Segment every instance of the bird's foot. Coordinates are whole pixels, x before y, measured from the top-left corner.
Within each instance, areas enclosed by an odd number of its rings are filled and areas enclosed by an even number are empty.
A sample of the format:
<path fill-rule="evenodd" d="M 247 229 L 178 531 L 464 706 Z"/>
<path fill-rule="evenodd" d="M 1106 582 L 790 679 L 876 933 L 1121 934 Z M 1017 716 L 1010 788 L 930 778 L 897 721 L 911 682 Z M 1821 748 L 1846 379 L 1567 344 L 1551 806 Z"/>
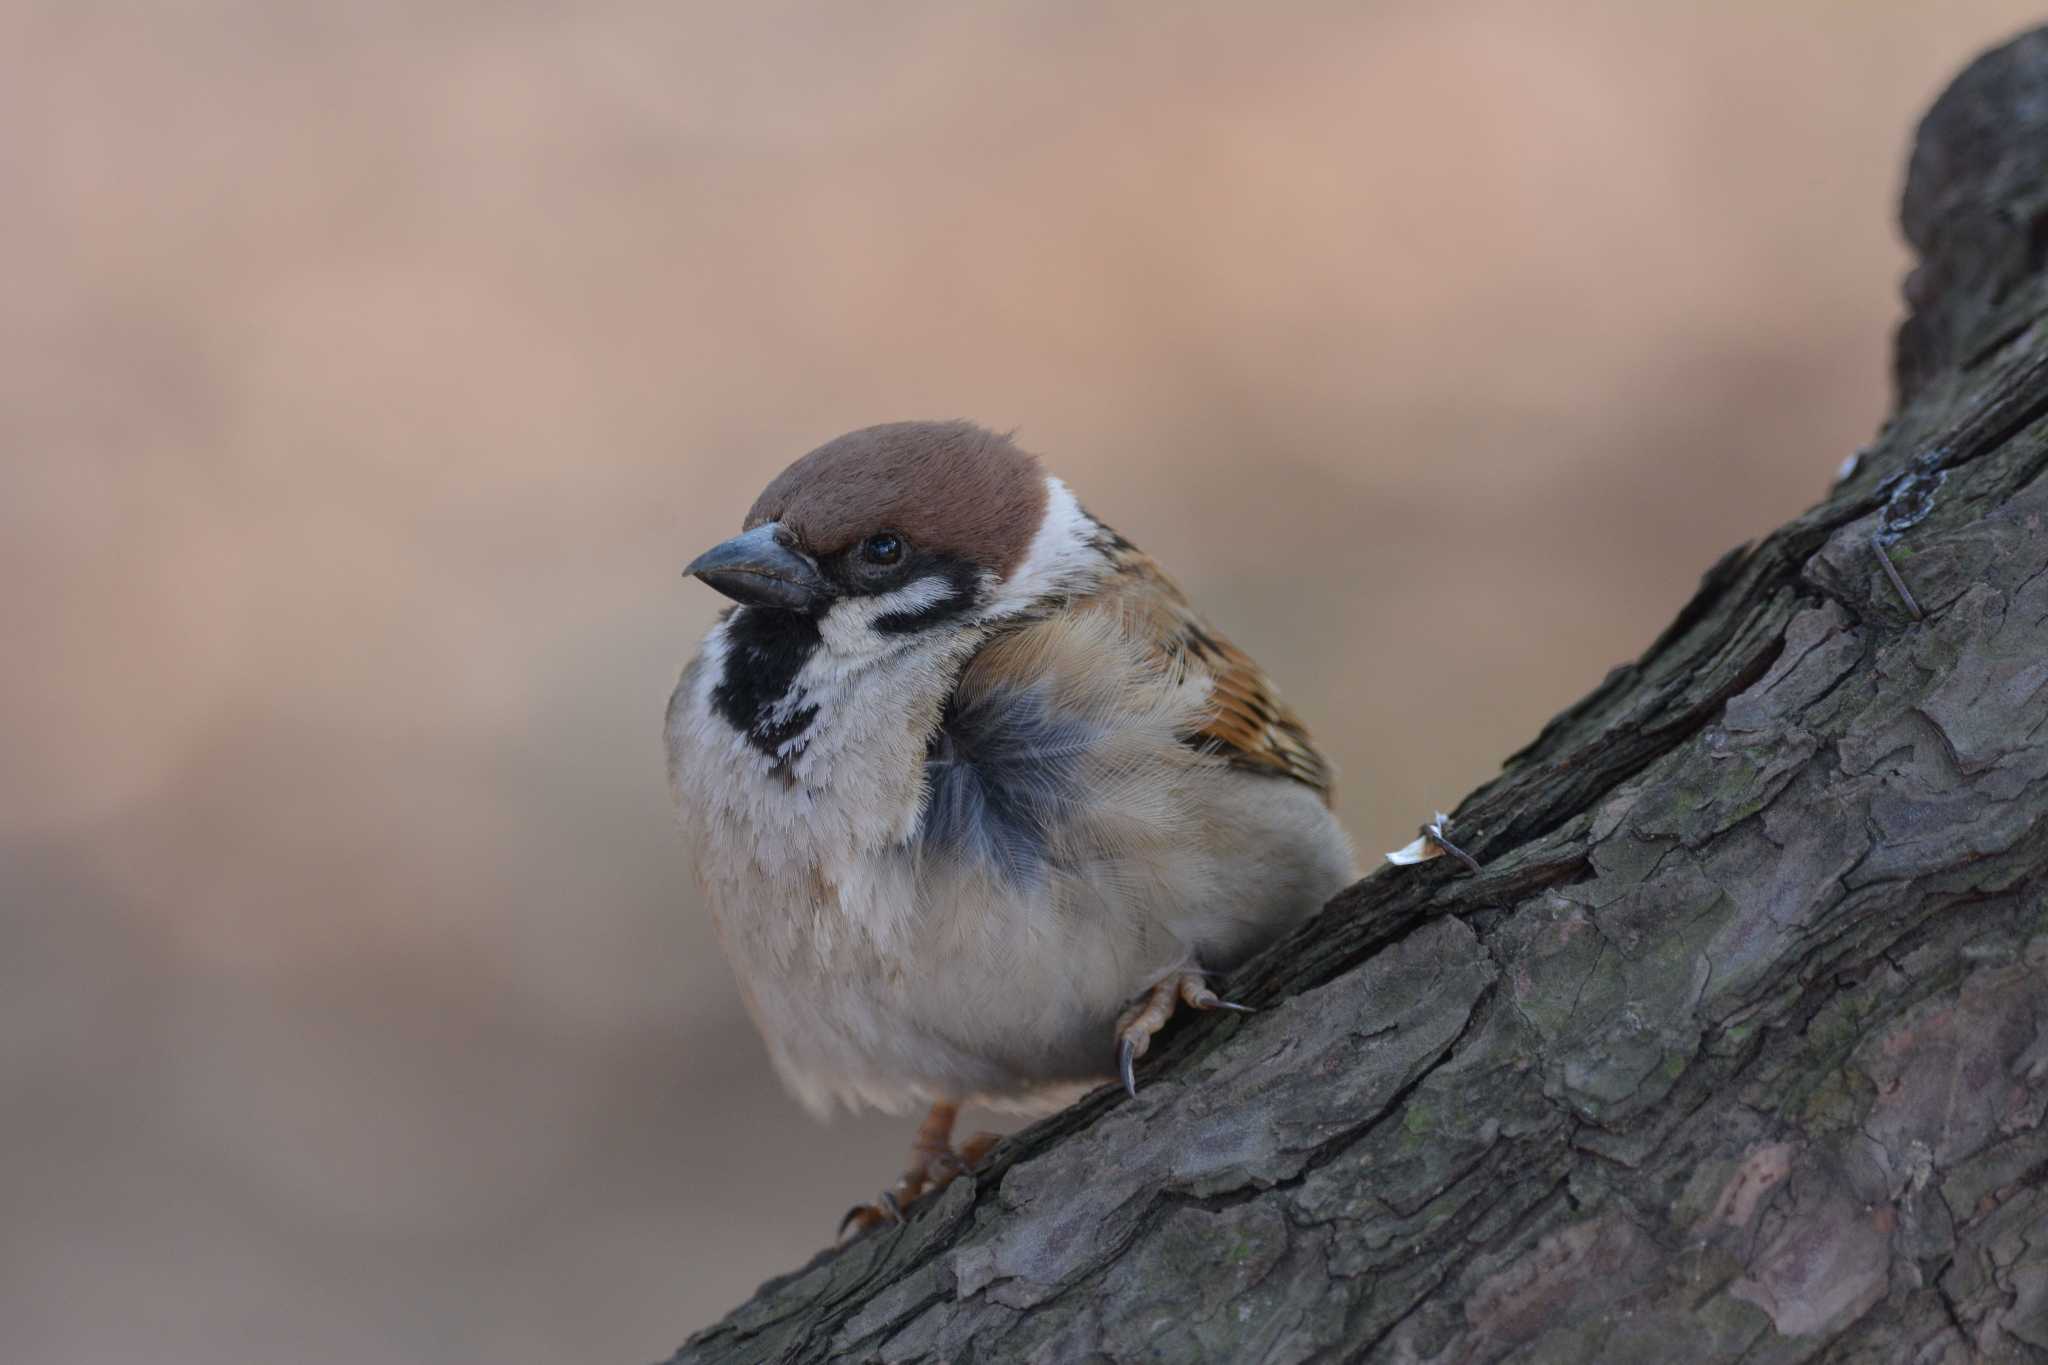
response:
<path fill-rule="evenodd" d="M 938 1192 L 981 1161 L 999 1140 L 999 1135 L 986 1132 L 976 1134 L 956 1149 L 950 1139 L 958 1108 L 954 1103 L 935 1103 L 917 1131 L 904 1172 L 892 1188 L 883 1191 L 874 1203 L 857 1205 L 841 1219 L 838 1236 L 842 1243 L 880 1225 L 904 1222 L 906 1209 L 917 1199 Z"/>
<path fill-rule="evenodd" d="M 1256 1012 L 1250 1007 L 1223 1000 L 1209 988 L 1201 971 L 1185 970 L 1170 975 L 1151 988 L 1120 1016 L 1116 1027 L 1118 1072 L 1126 1090 L 1133 1099 L 1137 1095 L 1133 1064 L 1148 1051 L 1152 1038 L 1166 1025 L 1180 1003 L 1201 1011 L 1222 1009 L 1243 1013 Z"/>

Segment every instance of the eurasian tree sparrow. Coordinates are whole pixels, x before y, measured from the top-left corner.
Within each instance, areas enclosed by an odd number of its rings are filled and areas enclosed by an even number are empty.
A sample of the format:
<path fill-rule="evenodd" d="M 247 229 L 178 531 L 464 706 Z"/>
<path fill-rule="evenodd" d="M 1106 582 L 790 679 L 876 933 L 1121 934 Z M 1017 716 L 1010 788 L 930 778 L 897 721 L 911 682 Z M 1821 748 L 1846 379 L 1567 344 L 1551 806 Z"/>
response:
<path fill-rule="evenodd" d="M 986 1146 L 952 1150 L 953 1115 L 964 1101 L 1029 1112 L 1055 1108 L 1117 1072 L 1135 1095 L 1133 1064 L 1179 1004 L 1224 1008 L 1203 973 L 1231 969 L 1310 914 L 1354 875 L 1350 843 L 1330 813 L 1332 771 L 1257 665 L 1204 621 L 1154 561 L 1082 509 L 1069 489 L 1008 439 L 964 422 L 909 422 L 865 428 L 831 441 L 791 465 L 760 494 L 738 535 L 703 554 L 685 570 L 739 603 L 714 625 L 674 691 L 665 725 L 672 783 L 690 852 L 745 1001 L 784 1083 L 808 1109 L 931 1106 L 895 1192 L 849 1217 L 870 1224 L 962 1171 Z"/>

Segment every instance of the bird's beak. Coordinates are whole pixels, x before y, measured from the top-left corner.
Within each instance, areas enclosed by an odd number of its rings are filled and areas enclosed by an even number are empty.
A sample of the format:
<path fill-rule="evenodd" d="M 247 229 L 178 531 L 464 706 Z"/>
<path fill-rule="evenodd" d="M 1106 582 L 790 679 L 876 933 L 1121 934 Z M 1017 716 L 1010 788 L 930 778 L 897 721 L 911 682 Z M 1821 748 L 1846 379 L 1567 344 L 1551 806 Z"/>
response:
<path fill-rule="evenodd" d="M 817 611 L 833 594 L 831 586 L 808 557 L 780 542 L 780 527 L 771 521 L 730 539 L 699 555 L 683 572 L 698 578 L 713 589 L 743 604 L 807 612 Z"/>

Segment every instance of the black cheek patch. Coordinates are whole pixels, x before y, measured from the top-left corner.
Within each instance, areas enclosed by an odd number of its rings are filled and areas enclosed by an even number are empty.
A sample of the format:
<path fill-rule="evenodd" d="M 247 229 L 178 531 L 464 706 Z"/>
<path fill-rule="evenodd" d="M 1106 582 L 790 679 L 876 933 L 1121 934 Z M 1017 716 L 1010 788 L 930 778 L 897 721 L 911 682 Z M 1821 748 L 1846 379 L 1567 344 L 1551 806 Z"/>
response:
<path fill-rule="evenodd" d="M 789 611 L 749 607 L 737 609 L 727 621 L 728 648 L 720 680 L 710 695 L 714 710 L 761 751 L 775 758 L 780 748 L 803 733 L 817 716 L 816 705 L 799 706 L 781 721 L 771 720 L 775 707 L 791 693 L 798 673 L 820 644 L 819 626 L 813 617 Z"/>
<path fill-rule="evenodd" d="M 929 853 L 987 867 L 1000 878 L 1016 886 L 1041 885 L 1050 866 L 1052 835 L 1081 796 L 1081 764 L 1100 734 L 1097 725 L 1051 709 L 1043 687 L 997 689 L 962 706 L 957 697 L 949 701 L 928 752 L 924 773 L 929 793 L 916 837 Z"/>
<path fill-rule="evenodd" d="M 872 624 L 873 631 L 885 635 L 902 635 L 916 633 L 958 618 L 976 606 L 979 586 L 979 572 L 972 563 L 951 557 L 935 555 L 930 557 L 908 581 L 913 582 L 936 576 L 945 579 L 947 590 L 930 604 L 910 611 L 889 613 L 876 618 Z"/>

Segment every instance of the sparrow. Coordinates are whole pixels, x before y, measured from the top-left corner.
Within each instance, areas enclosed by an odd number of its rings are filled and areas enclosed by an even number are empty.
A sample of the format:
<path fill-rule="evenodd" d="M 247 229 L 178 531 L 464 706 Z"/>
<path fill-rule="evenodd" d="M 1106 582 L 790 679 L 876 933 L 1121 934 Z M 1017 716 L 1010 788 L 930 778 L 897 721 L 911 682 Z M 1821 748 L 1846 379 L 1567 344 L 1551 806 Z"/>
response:
<path fill-rule="evenodd" d="M 665 721 L 669 773 L 686 845 L 746 1006 L 782 1082 L 808 1110 L 927 1108 L 904 1172 L 882 1199 L 848 1215 L 855 1227 L 900 1218 L 903 1205 L 967 1170 L 995 1139 L 952 1146 L 956 1111 L 969 1101 L 1015 1112 L 1044 1112 L 1117 1075 L 1135 1097 L 1134 1065 L 1177 1008 L 1233 1008 L 1208 983 L 1274 941 L 1353 879 L 1353 849 L 1332 813 L 1333 770 L 1261 669 L 1203 618 L 1156 562 L 1084 509 L 1069 488 L 1008 437 L 961 421 L 889 423 L 844 434 L 795 461 L 761 492 L 736 535 L 702 554 L 684 571 L 731 600 L 673 690 Z"/>

